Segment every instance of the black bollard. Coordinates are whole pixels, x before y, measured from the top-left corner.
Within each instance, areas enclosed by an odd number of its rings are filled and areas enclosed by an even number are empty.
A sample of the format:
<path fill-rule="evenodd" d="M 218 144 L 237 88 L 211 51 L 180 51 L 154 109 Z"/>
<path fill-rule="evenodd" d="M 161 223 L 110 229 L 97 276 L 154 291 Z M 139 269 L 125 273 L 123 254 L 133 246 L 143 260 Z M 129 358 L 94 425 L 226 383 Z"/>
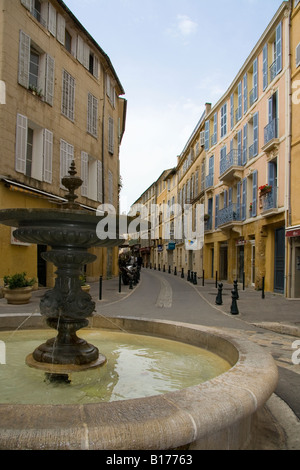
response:
<path fill-rule="evenodd" d="M 171 266 L 169 264 L 168 271 L 169 275 L 171 272 Z"/>
<path fill-rule="evenodd" d="M 238 307 L 237 304 L 237 299 L 236 295 L 238 294 L 236 292 L 233 288 L 232 292 L 232 296 L 231 313 L 233 315 L 238 315 L 239 313 Z"/>
<path fill-rule="evenodd" d="M 216 270 L 215 284 L 216 288 L 218 287 L 218 273 Z"/>
<path fill-rule="evenodd" d="M 193 284 L 196 285 L 197 285 L 197 272 L 194 272 Z"/>
<path fill-rule="evenodd" d="M 202 286 L 204 286 L 204 282 L 205 280 L 204 275 L 204 271 L 203 269 L 202 278 Z"/>
<path fill-rule="evenodd" d="M 163 265 L 163 272 L 165 272 L 165 265 Z"/>
<path fill-rule="evenodd" d="M 235 280 L 234 283 L 234 289 L 236 293 L 236 297 L 237 301 L 239 299 L 238 286 L 238 280 Z"/>
<path fill-rule="evenodd" d="M 190 270 L 188 270 L 187 281 L 190 281 Z"/>
<path fill-rule="evenodd" d="M 99 300 L 102 300 L 102 276 L 100 276 L 99 283 Z"/>
<path fill-rule="evenodd" d="M 174 275 L 177 276 L 177 267 L 175 267 L 174 270 Z"/>
<path fill-rule="evenodd" d="M 156 263 L 154 266 L 154 270 L 156 270 Z"/>
<path fill-rule="evenodd" d="M 121 280 L 122 278 L 121 273 L 119 273 L 119 293 L 121 293 Z"/>
<path fill-rule="evenodd" d="M 152 269 L 152 263 L 150 263 L 150 269 Z"/>
<path fill-rule="evenodd" d="M 193 283 L 194 277 L 194 273 L 195 272 L 191 271 L 190 278 L 190 282 Z"/>
<path fill-rule="evenodd" d="M 243 292 L 245 289 L 245 272 L 243 272 Z"/>
<path fill-rule="evenodd" d="M 265 277 L 263 277 L 262 280 L 262 299 L 265 299 Z"/>
<path fill-rule="evenodd" d="M 184 278 L 184 268 L 182 268 L 181 277 L 182 278 Z"/>
<path fill-rule="evenodd" d="M 160 265 L 159 263 L 158 267 L 158 271 L 160 271 L 161 270 Z"/>
<path fill-rule="evenodd" d="M 223 284 L 221 283 L 219 283 L 218 286 L 218 293 L 216 299 L 216 305 L 221 305 L 223 304 L 222 297 Z"/>

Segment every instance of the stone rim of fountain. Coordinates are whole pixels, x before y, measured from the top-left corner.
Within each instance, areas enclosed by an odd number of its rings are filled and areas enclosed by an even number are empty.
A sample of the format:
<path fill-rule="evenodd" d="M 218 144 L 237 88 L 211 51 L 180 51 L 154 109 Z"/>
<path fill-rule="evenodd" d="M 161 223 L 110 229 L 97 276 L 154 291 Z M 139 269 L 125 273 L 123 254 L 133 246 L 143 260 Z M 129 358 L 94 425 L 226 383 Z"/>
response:
<path fill-rule="evenodd" d="M 207 348 L 228 360 L 232 365 L 230 370 L 207 382 L 175 392 L 143 398 L 105 403 L 80 405 L 0 405 L 0 449 L 71 449 L 125 450 L 202 449 L 238 449 L 245 448 L 249 442 L 256 413 L 267 401 L 275 390 L 278 379 L 278 372 L 273 358 L 259 346 L 251 342 L 238 339 L 216 328 L 157 320 L 147 320 L 128 318 L 106 318 L 94 315 L 89 328 L 106 328 L 121 329 L 131 333 L 159 336 L 165 339 L 173 339 Z"/>

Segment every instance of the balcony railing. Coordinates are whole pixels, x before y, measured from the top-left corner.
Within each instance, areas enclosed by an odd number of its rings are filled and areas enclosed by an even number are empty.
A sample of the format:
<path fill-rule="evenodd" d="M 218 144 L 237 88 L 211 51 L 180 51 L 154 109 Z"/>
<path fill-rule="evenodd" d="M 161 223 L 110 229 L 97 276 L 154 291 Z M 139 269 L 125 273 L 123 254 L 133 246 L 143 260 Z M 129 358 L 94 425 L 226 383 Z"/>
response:
<path fill-rule="evenodd" d="M 33 8 L 31 10 L 32 17 L 33 15 L 35 19 L 36 18 L 37 21 L 45 27 L 46 27 L 47 23 L 45 19 L 42 17 L 41 13 L 37 9 Z"/>
<path fill-rule="evenodd" d="M 214 183 L 214 174 L 210 174 L 206 176 L 205 185 L 206 190 L 208 188 L 213 187 Z"/>
<path fill-rule="evenodd" d="M 250 107 L 252 106 L 257 99 L 257 93 L 256 95 L 255 90 L 254 88 L 250 91 L 249 95 L 249 99 Z"/>
<path fill-rule="evenodd" d="M 241 151 L 236 149 L 232 149 L 226 156 L 225 158 L 221 159 L 220 164 L 220 175 L 224 174 L 226 172 L 232 167 L 237 166 L 241 166 L 242 164 Z"/>
<path fill-rule="evenodd" d="M 276 138 L 278 138 L 278 119 L 273 119 L 264 129 L 264 143 L 265 145 L 269 143 L 272 140 Z"/>
<path fill-rule="evenodd" d="M 207 219 L 204 223 L 204 230 L 205 232 L 213 230 L 212 229 L 212 217 L 210 217 L 208 221 Z"/>
<path fill-rule="evenodd" d="M 266 194 L 261 197 L 262 207 L 262 212 L 265 212 L 277 208 L 277 188 L 275 187 L 276 188 L 272 188 L 272 191 Z"/>
<path fill-rule="evenodd" d="M 276 61 L 274 61 L 269 68 L 270 80 L 270 84 L 273 81 L 276 76 Z"/>
<path fill-rule="evenodd" d="M 218 211 L 218 224 L 219 226 L 230 223 L 237 222 L 241 220 L 241 214 L 240 205 L 234 203 Z"/>

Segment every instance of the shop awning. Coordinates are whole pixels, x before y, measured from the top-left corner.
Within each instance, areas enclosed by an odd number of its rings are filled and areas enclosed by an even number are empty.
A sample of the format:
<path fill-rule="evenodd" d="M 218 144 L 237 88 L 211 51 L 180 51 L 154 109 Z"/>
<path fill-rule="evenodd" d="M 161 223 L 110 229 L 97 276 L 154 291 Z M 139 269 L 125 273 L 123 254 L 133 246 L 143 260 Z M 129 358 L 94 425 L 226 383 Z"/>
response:
<path fill-rule="evenodd" d="M 294 227 L 290 227 L 286 229 L 286 237 L 290 238 L 295 237 L 300 237 L 300 226 L 296 226 Z"/>

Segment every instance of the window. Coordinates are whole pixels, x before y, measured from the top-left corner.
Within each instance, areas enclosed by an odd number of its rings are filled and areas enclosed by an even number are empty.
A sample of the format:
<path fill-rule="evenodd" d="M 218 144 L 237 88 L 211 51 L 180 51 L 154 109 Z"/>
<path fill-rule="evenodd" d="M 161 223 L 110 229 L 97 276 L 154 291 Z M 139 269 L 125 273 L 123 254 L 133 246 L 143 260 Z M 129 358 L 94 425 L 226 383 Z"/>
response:
<path fill-rule="evenodd" d="M 98 79 L 99 77 L 99 62 L 98 58 L 91 50 L 89 46 L 81 37 L 82 36 L 78 36 L 77 39 L 77 58 L 80 63 L 96 78 Z"/>
<path fill-rule="evenodd" d="M 113 154 L 114 152 L 114 122 L 113 118 L 109 117 L 108 135 L 108 150 L 110 154 Z"/>
<path fill-rule="evenodd" d="M 47 22 L 46 20 L 47 16 L 48 2 L 43 1 L 39 0 L 21 0 L 21 2 L 30 12 L 33 17 L 40 23 L 45 27 L 47 26 Z"/>
<path fill-rule="evenodd" d="M 299 67 L 300 63 L 300 43 L 299 43 L 296 48 L 296 68 Z"/>
<path fill-rule="evenodd" d="M 41 49 L 38 45 L 34 43 L 28 35 L 22 31 L 20 31 L 19 56 L 19 60 L 18 83 L 26 88 L 34 91 L 46 102 L 52 106 L 53 105 L 54 89 L 54 68 L 55 64 L 54 59 L 43 51 Z"/>
<path fill-rule="evenodd" d="M 60 182 L 68 173 L 72 160 L 74 160 L 74 147 L 70 144 L 62 139 L 61 138 L 60 145 Z M 62 184 L 61 182 L 61 188 L 66 189 Z"/>
<path fill-rule="evenodd" d="M 253 115 L 253 118 L 250 119 L 248 123 L 248 133 L 249 155 L 249 159 L 250 159 L 258 155 L 259 149 L 259 132 L 258 125 L 259 117 L 258 112 Z"/>
<path fill-rule="evenodd" d="M 256 58 L 253 63 L 252 67 L 248 73 L 248 84 L 249 82 L 252 84 L 252 88 L 249 93 L 249 101 L 250 107 L 252 106 L 255 101 L 257 101 L 258 97 L 258 59 Z"/>
<path fill-rule="evenodd" d="M 113 107 L 115 107 L 115 102 L 116 96 L 115 89 L 113 85 L 112 80 L 109 75 L 107 75 L 106 86 L 106 92 L 110 102 Z"/>
<path fill-rule="evenodd" d="M 62 88 L 62 114 L 72 121 L 74 121 L 75 109 L 75 79 L 67 72 L 63 69 Z"/>
<path fill-rule="evenodd" d="M 282 21 L 276 28 L 276 30 L 267 43 L 264 47 L 263 52 L 263 87 L 264 91 L 267 88 L 268 84 L 272 82 L 275 78 L 282 70 Z"/>
<path fill-rule="evenodd" d="M 227 103 L 226 103 L 222 106 L 221 111 L 221 138 L 225 136 L 227 133 Z"/>
<path fill-rule="evenodd" d="M 243 78 L 243 89 L 244 93 L 243 97 L 244 107 L 244 113 L 245 115 L 248 109 L 248 74 L 246 73 Z"/>
<path fill-rule="evenodd" d="M 95 137 L 97 137 L 98 133 L 98 100 L 90 93 L 88 93 L 88 105 L 87 126 L 87 131 Z"/>
<path fill-rule="evenodd" d="M 271 97 L 268 101 L 268 125 L 265 127 L 264 132 L 264 143 L 266 144 L 272 140 L 276 138 L 278 138 L 278 126 L 279 128 L 278 119 L 278 92 L 276 91 Z"/>
<path fill-rule="evenodd" d="M 255 170 L 252 175 L 252 197 L 251 214 L 249 214 L 253 217 L 257 216 L 257 198 L 258 180 L 258 174 L 257 170 Z"/>
<path fill-rule="evenodd" d="M 16 155 L 15 167 L 16 171 L 22 173 L 27 176 L 49 183 L 52 183 L 52 165 L 53 143 L 53 135 L 51 131 L 42 128 L 35 123 L 31 121 L 25 116 L 19 114 L 17 115 L 16 138 Z"/>
<path fill-rule="evenodd" d="M 72 52 L 72 37 L 71 35 L 67 29 L 65 29 L 65 46 L 66 50 L 70 53 Z"/>
<path fill-rule="evenodd" d="M 83 183 L 81 189 L 81 194 L 95 201 L 102 202 L 103 197 L 102 192 L 102 162 L 94 158 L 86 153 L 87 152 L 81 151 L 81 176 Z"/>

